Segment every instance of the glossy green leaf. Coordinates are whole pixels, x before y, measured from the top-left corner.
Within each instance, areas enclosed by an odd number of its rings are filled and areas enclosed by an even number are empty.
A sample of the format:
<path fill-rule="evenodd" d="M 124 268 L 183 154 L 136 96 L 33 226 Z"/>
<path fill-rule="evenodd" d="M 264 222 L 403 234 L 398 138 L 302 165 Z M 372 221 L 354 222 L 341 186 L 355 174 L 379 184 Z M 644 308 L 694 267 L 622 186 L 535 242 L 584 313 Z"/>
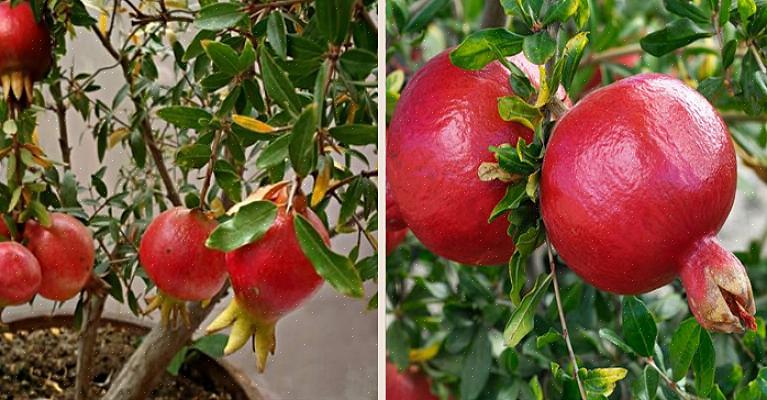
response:
<path fill-rule="evenodd" d="M 294 220 L 294 225 L 300 246 L 303 252 L 312 263 L 319 275 L 340 293 L 350 297 L 361 298 L 364 294 L 362 281 L 357 270 L 351 260 L 330 250 L 320 235 L 306 218 L 297 214 Z"/>
<path fill-rule="evenodd" d="M 203 167 L 209 162 L 211 155 L 211 149 L 209 145 L 197 144 L 191 144 L 180 147 L 176 155 L 176 163 L 180 168 L 188 170 L 191 169 L 198 169 Z"/>
<path fill-rule="evenodd" d="M 317 122 L 317 110 L 313 104 L 305 108 L 293 126 L 292 137 L 289 147 L 289 155 L 291 163 L 295 171 L 298 175 L 303 177 L 309 174 L 317 163 L 317 149 L 315 143 L 315 137 Z"/>
<path fill-rule="evenodd" d="M 692 367 L 695 377 L 695 381 L 696 393 L 700 396 L 707 397 L 714 387 L 714 381 L 716 369 L 716 355 L 714 346 L 709 332 L 704 329 L 700 329 L 700 339 L 697 352 L 695 354 L 692 361 Z"/>
<path fill-rule="evenodd" d="M 693 358 L 698 348 L 701 328 L 694 318 L 689 318 L 680 324 L 673 334 L 669 350 L 669 357 L 673 373 L 672 377 L 676 382 L 686 376 Z"/>
<path fill-rule="evenodd" d="M 461 400 L 473 400 L 479 397 L 490 375 L 493 359 L 491 344 L 486 330 L 479 329 L 476 334 L 468 351 L 463 361 L 461 371 L 460 396 Z"/>
<path fill-rule="evenodd" d="M 539 65 L 543 65 L 555 54 L 556 48 L 556 43 L 545 30 L 525 37 L 523 43 L 523 51 L 525 56 L 533 63 Z"/>
<path fill-rule="evenodd" d="M 273 141 L 261 152 L 256 160 L 256 167 L 260 169 L 267 169 L 275 166 L 287 159 L 289 155 L 289 146 L 292 141 L 292 134 L 286 134 L 279 137 Z"/>
<path fill-rule="evenodd" d="M 519 123 L 531 129 L 535 129 L 535 126 L 541 123 L 543 115 L 539 109 L 517 96 L 506 96 L 498 98 L 498 108 L 499 114 L 504 121 L 511 121 Z"/>
<path fill-rule="evenodd" d="M 623 323 L 622 328 L 623 336 L 627 344 L 638 354 L 650 358 L 653 354 L 657 332 L 657 326 L 651 314 L 643 302 L 634 296 L 625 296 L 622 303 L 623 312 L 622 319 Z"/>
<path fill-rule="evenodd" d="M 267 36 L 269 43 L 275 51 L 278 56 L 283 59 L 286 59 L 287 55 L 287 33 L 284 18 L 281 12 L 277 11 L 278 12 L 271 12 L 267 19 Z"/>
<path fill-rule="evenodd" d="M 157 115 L 164 120 L 182 129 L 201 129 L 214 117 L 210 113 L 200 108 L 181 106 L 170 106 L 157 111 Z"/>
<path fill-rule="evenodd" d="M 651 33 L 640 40 L 641 47 L 647 52 L 657 57 L 659 57 L 679 48 L 687 45 L 697 40 L 708 37 L 713 36 L 713 33 L 700 27 L 688 18 L 680 18 L 669 23 L 664 29 Z"/>
<path fill-rule="evenodd" d="M 551 280 L 551 274 L 540 275 L 533 288 L 525 295 L 520 304 L 512 313 L 512 315 L 504 331 L 504 340 L 506 345 L 510 347 L 516 346 L 534 327 L 534 319 L 535 311 L 547 290 Z"/>
<path fill-rule="evenodd" d="M 238 24 L 245 16 L 241 9 L 243 4 L 237 3 L 215 3 L 204 7 L 200 10 L 198 18 L 195 20 L 195 24 L 198 28 L 208 30 L 222 30 L 230 28 Z"/>
<path fill-rule="evenodd" d="M 426 26 L 434 17 L 438 13 L 445 7 L 450 4 L 450 0 L 428 0 L 423 7 L 419 9 L 407 23 L 402 30 L 406 33 L 414 33 L 423 30 Z"/>
<path fill-rule="evenodd" d="M 664 7 L 670 12 L 679 16 L 688 18 L 697 23 L 705 25 L 711 23 L 711 17 L 693 2 L 686 0 L 664 0 Z"/>
<path fill-rule="evenodd" d="M 376 126 L 359 124 L 348 124 L 334 127 L 329 130 L 331 136 L 343 143 L 349 145 L 368 145 L 377 143 L 378 135 Z"/>
<path fill-rule="evenodd" d="M 554 22 L 565 22 L 577 12 L 579 0 L 562 0 L 553 3 L 553 6 L 549 9 L 544 18 L 543 25 L 548 25 Z"/>
<path fill-rule="evenodd" d="M 230 252 L 258 240 L 270 229 L 276 218 L 277 214 L 277 208 L 274 203 L 267 201 L 257 201 L 242 206 L 232 218 L 225 222 L 218 225 L 210 235 L 206 242 L 206 247 L 226 252 Z"/>
<path fill-rule="evenodd" d="M 350 19 L 354 2 L 351 0 L 317 0 L 315 4 L 317 25 L 324 38 L 334 44 L 341 44 L 345 39 L 348 33 Z"/>
<path fill-rule="evenodd" d="M 629 354 L 635 353 L 634 351 L 617 333 L 612 330 L 608 328 L 601 328 L 598 333 L 600 337 L 608 341 L 617 347 L 621 350 Z"/>
<path fill-rule="evenodd" d="M 487 29 L 472 33 L 463 40 L 460 45 L 450 52 L 450 59 L 453 64 L 461 68 L 471 70 L 479 70 L 498 58 L 511 56 L 519 53 L 522 49 L 523 37 L 503 28 L 494 28 L 492 29 Z"/>
<path fill-rule="evenodd" d="M 260 59 L 263 70 L 263 76 L 266 93 L 270 96 L 273 101 L 292 114 L 297 116 L 301 107 L 301 103 L 294 86 L 286 74 L 276 63 L 268 51 L 262 50 Z"/>

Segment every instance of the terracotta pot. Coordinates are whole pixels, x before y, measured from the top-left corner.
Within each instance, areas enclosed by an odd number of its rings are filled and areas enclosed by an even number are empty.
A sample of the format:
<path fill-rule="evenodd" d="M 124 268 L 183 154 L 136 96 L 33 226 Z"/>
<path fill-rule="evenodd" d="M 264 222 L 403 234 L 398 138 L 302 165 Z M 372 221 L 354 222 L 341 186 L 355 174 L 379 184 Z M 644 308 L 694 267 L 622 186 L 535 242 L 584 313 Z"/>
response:
<path fill-rule="evenodd" d="M 267 400 L 256 388 L 249 378 L 243 373 L 225 361 L 214 359 L 203 353 L 199 353 L 198 357 L 191 361 L 188 365 L 209 377 L 218 387 L 229 392 L 234 400 Z M 14 321 L 6 322 L 11 332 L 23 330 L 30 331 L 46 329 L 57 327 L 72 327 L 74 322 L 72 315 L 57 315 L 55 316 L 39 316 L 19 319 Z M 134 333 L 138 336 L 146 335 L 149 331 L 149 327 L 121 320 L 106 318 L 102 318 L 101 324 L 109 323 L 130 333 Z"/>

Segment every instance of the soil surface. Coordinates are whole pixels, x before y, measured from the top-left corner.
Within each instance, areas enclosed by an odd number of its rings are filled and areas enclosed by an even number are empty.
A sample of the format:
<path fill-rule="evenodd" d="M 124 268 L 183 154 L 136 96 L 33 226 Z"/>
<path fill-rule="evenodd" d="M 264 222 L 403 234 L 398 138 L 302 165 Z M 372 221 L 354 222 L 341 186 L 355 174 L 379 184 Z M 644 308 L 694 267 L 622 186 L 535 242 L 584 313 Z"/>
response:
<path fill-rule="evenodd" d="M 51 328 L 32 331 L 20 331 L 13 333 L 0 333 L 0 400 L 74 399 L 76 366 L 77 333 L 69 328 Z M 111 379 L 115 377 L 140 341 L 142 337 L 109 324 L 99 328 L 99 340 L 94 362 L 95 368 L 92 388 L 93 398 L 97 398 L 106 393 Z M 157 400 L 198 399 L 232 399 L 231 395 L 217 388 L 208 378 L 191 368 L 184 366 L 178 376 L 174 377 L 166 373 L 161 384 L 149 398 Z"/>

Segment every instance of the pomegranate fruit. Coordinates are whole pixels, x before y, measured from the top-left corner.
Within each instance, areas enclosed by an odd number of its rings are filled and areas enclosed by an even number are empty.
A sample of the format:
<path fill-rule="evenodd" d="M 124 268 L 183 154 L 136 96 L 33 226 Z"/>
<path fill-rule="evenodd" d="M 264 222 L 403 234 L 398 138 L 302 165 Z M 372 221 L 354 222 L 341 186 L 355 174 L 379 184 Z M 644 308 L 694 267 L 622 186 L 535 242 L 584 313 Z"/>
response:
<path fill-rule="evenodd" d="M 436 400 L 439 398 L 431 393 L 430 385 L 426 376 L 421 373 L 409 372 L 411 371 L 400 372 L 394 364 L 387 362 L 386 367 L 386 400 Z"/>
<path fill-rule="evenodd" d="M 0 243 L 0 310 L 6 306 L 17 305 L 29 302 L 37 293 L 41 285 L 42 279 L 41 268 L 36 258 L 27 248 L 16 242 L 7 241 Z"/>
<path fill-rule="evenodd" d="M 274 354 L 276 344 L 275 327 L 279 319 L 304 303 L 319 289 L 323 281 L 300 247 L 294 226 L 296 214 L 303 215 L 320 235 L 326 244 L 330 244 L 329 234 L 319 218 L 306 205 L 306 200 L 300 193 L 294 197 L 291 210 L 287 209 L 288 189 L 283 186 L 276 191 L 268 194 L 263 198 L 274 202 L 278 205 L 278 214 L 270 229 L 258 240 L 226 254 L 226 263 L 235 296 L 229 306 L 208 328 L 208 332 L 214 332 L 234 324 L 224 353 L 229 354 L 241 348 L 250 337 L 254 336 L 258 370 L 264 372 L 269 352 Z"/>
<path fill-rule="evenodd" d="M 621 294 L 645 293 L 669 283 L 677 276 L 681 276 L 692 312 L 703 328 L 724 332 L 742 331 L 743 325 L 754 330 L 755 305 L 749 279 L 742 264 L 714 238 L 732 207 L 736 185 L 736 157 L 725 123 L 705 98 L 679 80 L 661 74 L 642 74 L 619 81 L 588 94 L 556 124 L 543 163 L 541 187 L 542 216 L 551 242 L 568 265 L 587 282 L 603 290 Z"/>
<path fill-rule="evenodd" d="M 87 227 L 74 217 L 61 213 L 50 213 L 51 226 L 47 227 L 33 220 L 26 221 L 23 235 L 27 242 L 27 247 L 39 262 L 42 274 L 42 283 L 39 290 L 40 295 L 51 300 L 62 301 L 68 300 L 78 294 L 90 279 L 95 257 L 93 237 Z"/>
<path fill-rule="evenodd" d="M 402 217 L 401 213 L 392 193 L 387 182 L 386 187 L 386 230 L 401 230 L 407 228 L 407 226 Z"/>
<path fill-rule="evenodd" d="M 478 71 L 469 71 L 458 68 L 451 63 L 448 50 L 434 57 L 419 70 L 404 89 L 391 121 L 387 146 L 387 166 L 388 182 L 405 223 L 425 246 L 438 255 L 464 264 L 491 265 L 507 262 L 514 250 L 513 240 L 507 235 L 508 222 L 499 218 L 488 225 L 488 218 L 498 201 L 504 196 L 507 184 L 499 181 L 479 181 L 478 168 L 482 162 L 494 162 L 494 156 L 489 147 L 507 143 L 516 144 L 519 138 L 532 141 L 533 132 L 519 123 L 505 121 L 499 116 L 497 102 L 499 97 L 512 95 L 509 82 L 509 73 L 497 60 Z M 520 54 L 509 59 L 526 73 L 534 85 L 539 85 L 538 66 L 532 64 Z M 559 91 L 558 96 L 565 98 L 564 91 Z"/>
<path fill-rule="evenodd" d="M 641 61 L 641 55 L 637 53 L 627 54 L 617 57 L 611 61 L 612 63 L 622 65 L 628 68 L 633 68 Z M 602 68 L 597 65 L 591 78 L 584 86 L 582 92 L 586 93 L 602 85 Z M 616 81 L 624 78 L 624 76 L 616 75 L 614 77 Z"/>
<path fill-rule="evenodd" d="M 48 72 L 52 63 L 52 44 L 49 28 L 44 21 L 36 21 L 29 2 L 23 1 L 14 6 L 8 1 L 0 1 L 0 83 L 4 90 L 5 96 L 11 105 L 25 106 L 31 102 L 33 95 L 33 82 L 43 79 Z"/>
<path fill-rule="evenodd" d="M 407 228 L 399 230 L 390 230 L 387 225 L 386 238 L 386 253 L 387 255 L 393 252 L 404 240 L 407 234 L 408 230 Z"/>

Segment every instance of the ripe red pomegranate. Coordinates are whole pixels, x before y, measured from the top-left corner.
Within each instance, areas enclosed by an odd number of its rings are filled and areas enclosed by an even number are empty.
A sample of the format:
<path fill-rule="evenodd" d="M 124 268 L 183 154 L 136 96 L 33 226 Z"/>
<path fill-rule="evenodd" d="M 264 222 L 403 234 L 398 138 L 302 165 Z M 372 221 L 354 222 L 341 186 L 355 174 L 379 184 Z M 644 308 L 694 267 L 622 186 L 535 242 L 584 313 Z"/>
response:
<path fill-rule="evenodd" d="M 426 376 L 421 373 L 405 372 L 400 372 L 394 364 L 387 362 L 386 367 L 386 400 L 436 400 L 439 398 L 431 393 L 430 385 Z"/>
<path fill-rule="evenodd" d="M 0 310 L 6 306 L 23 304 L 31 300 L 37 293 L 41 285 L 42 278 L 40 265 L 35 257 L 27 248 L 16 242 L 7 241 L 0 243 Z"/>
<path fill-rule="evenodd" d="M 278 320 L 307 301 L 319 288 L 323 281 L 303 252 L 299 245 L 294 226 L 294 219 L 298 213 L 305 217 L 320 235 L 326 244 L 330 244 L 329 234 L 317 215 L 306 206 L 306 199 L 301 195 L 295 196 L 291 210 L 287 210 L 287 188 L 283 187 L 265 198 L 278 204 L 278 214 L 273 224 L 263 237 L 252 243 L 226 254 L 226 263 L 236 297 L 230 305 L 207 329 L 210 333 L 234 324 L 225 353 L 230 354 L 243 346 L 248 339 L 255 334 L 258 371 L 265 370 L 268 353 L 275 353 L 275 326 Z"/>
<path fill-rule="evenodd" d="M 62 301 L 68 300 L 78 294 L 89 280 L 94 264 L 95 255 L 93 237 L 87 227 L 73 217 L 62 213 L 50 213 L 51 226 L 46 227 L 33 220 L 26 221 L 24 235 L 27 242 L 27 247 L 37 259 L 40 265 L 42 273 L 42 282 L 39 292 L 43 297 L 53 300 Z"/>
<path fill-rule="evenodd" d="M 389 184 L 387 181 L 386 186 L 386 230 L 401 230 L 407 228 L 406 224 L 402 217 L 402 215 L 392 193 L 389 189 Z"/>
<path fill-rule="evenodd" d="M 387 255 L 393 252 L 404 240 L 407 234 L 408 230 L 407 228 L 399 230 L 390 230 L 387 225 L 386 238 L 386 253 Z"/>
<path fill-rule="evenodd" d="M 669 283 L 679 275 L 686 290 L 690 308 L 701 325 L 710 330 L 725 332 L 742 331 L 742 324 L 753 330 L 755 306 L 748 276 L 740 262 L 714 239 L 732 207 L 736 185 L 736 157 L 726 126 L 714 108 L 697 92 L 676 79 L 661 74 L 641 74 L 620 81 L 588 94 L 556 124 L 544 160 L 541 185 L 542 214 L 551 242 L 568 265 L 586 281 L 603 290 L 623 294 L 645 293 Z"/>
<path fill-rule="evenodd" d="M 216 220 L 207 216 L 204 212 L 198 209 L 192 210 L 178 207 L 165 211 L 155 218 L 148 226 L 141 240 L 139 251 L 140 262 L 151 279 L 157 286 L 162 296 L 178 301 L 200 301 L 212 298 L 223 286 L 226 280 L 226 267 L 223 252 L 207 248 L 205 243 L 209 235 L 217 226 Z"/>
<path fill-rule="evenodd" d="M 617 57 L 610 62 L 622 65 L 628 68 L 633 68 L 641 61 L 641 55 L 637 53 L 627 54 Z M 586 93 L 602 85 L 602 68 L 597 65 L 591 78 L 584 86 L 582 92 Z M 618 75 L 614 76 L 615 80 L 619 80 L 625 77 Z"/>
<path fill-rule="evenodd" d="M 32 84 L 44 78 L 52 63 L 52 46 L 50 32 L 45 22 L 36 22 L 29 2 L 23 1 L 12 8 L 10 1 L 0 1 L 0 83 L 3 87 L 6 98 L 21 105 L 28 104 L 33 97 Z"/>
<path fill-rule="evenodd" d="M 493 62 L 480 71 L 465 71 L 450 63 L 448 50 L 431 59 L 415 74 L 404 90 L 391 121 L 387 147 L 388 181 L 405 223 L 425 246 L 438 255 L 464 264 L 489 265 L 505 263 L 514 251 L 513 242 L 507 234 L 508 222 L 500 218 L 488 224 L 487 220 L 498 201 L 504 196 L 507 184 L 499 181 L 484 182 L 479 180 L 477 171 L 481 163 L 496 161 L 487 147 L 508 143 L 515 144 L 519 138 L 532 141 L 532 131 L 518 123 L 502 121 L 498 113 L 497 98 L 513 94 L 508 81 L 509 73 L 499 62 Z M 528 75 L 534 85 L 538 84 L 538 67 L 528 61 L 520 54 L 509 59 Z M 565 92 L 557 92 L 562 98 Z"/>

